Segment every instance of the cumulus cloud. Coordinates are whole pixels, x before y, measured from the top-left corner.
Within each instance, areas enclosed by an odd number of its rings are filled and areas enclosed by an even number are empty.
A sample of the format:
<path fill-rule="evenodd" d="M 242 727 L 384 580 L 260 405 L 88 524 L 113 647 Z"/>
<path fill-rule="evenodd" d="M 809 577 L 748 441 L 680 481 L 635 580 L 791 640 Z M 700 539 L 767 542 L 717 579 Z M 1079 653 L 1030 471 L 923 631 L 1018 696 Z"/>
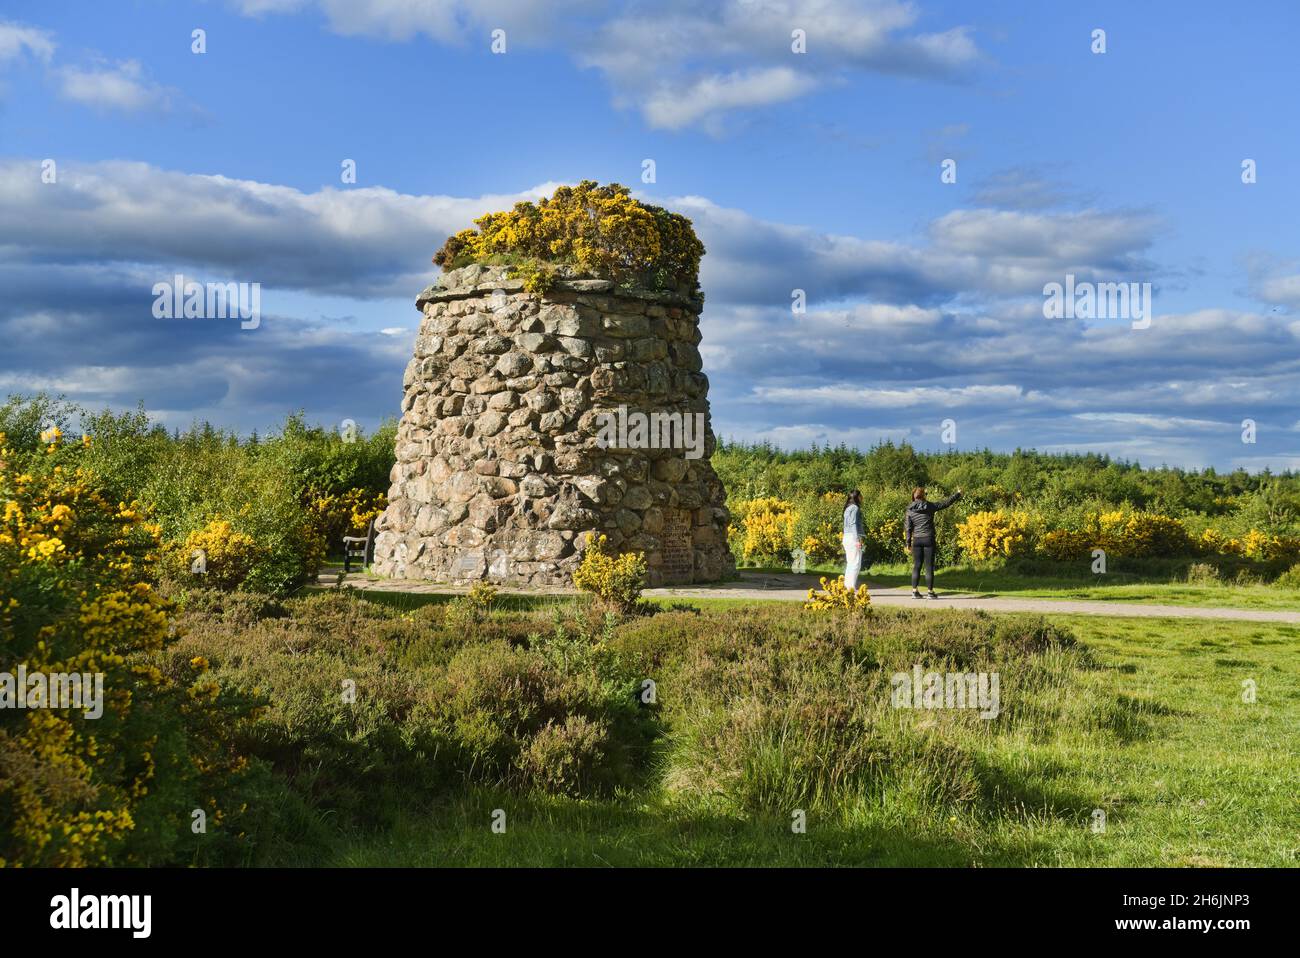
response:
<path fill-rule="evenodd" d="M 723 113 L 787 101 L 858 72 L 891 73 L 942 79 L 954 76 L 978 62 L 981 56 L 968 27 L 960 26 L 935 34 L 911 32 L 919 15 L 916 5 L 889 0 L 752 0 L 742 3 L 717 1 L 686 4 L 670 2 L 632 6 L 610 18 L 576 54 L 581 64 L 598 68 L 607 76 L 619 101 L 638 106 L 651 126 L 672 129 L 699 123 L 716 132 Z M 803 52 L 793 52 L 797 35 Z"/>
<path fill-rule="evenodd" d="M 93 405 L 133 406 L 140 400 L 172 426 L 203 417 L 244 429 L 263 428 L 298 408 L 325 422 L 350 417 L 366 425 L 398 412 L 402 371 L 409 357 L 417 323 L 413 296 L 434 277 L 429 257 L 450 231 L 464 228 L 475 216 L 554 189 L 550 183 L 522 193 L 468 198 L 406 195 L 383 189 L 308 192 L 258 182 L 161 170 L 146 164 L 117 162 L 62 166 L 57 184 L 40 183 L 38 160 L 0 162 L 0 287 L 7 292 L 0 304 L 0 391 L 54 390 Z M 258 282 L 263 288 L 263 316 L 257 330 L 241 330 L 238 322 L 159 320 L 152 315 L 153 285 L 180 273 L 197 282 Z M 395 297 L 390 320 L 376 330 L 326 317 L 340 296 L 371 304 Z"/>
<path fill-rule="evenodd" d="M 219 176 L 165 171 L 144 163 L 108 162 L 62 169 L 58 185 L 43 184 L 30 174 L 30 161 L 0 161 L 0 235 L 22 238 L 22 243 L 5 251 L 12 260 L 65 263 L 157 263 L 182 267 L 199 265 L 245 281 L 283 288 L 359 297 L 410 296 L 431 279 L 430 257 L 448 233 L 465 227 L 479 214 L 552 192 L 556 184 L 547 183 L 521 193 L 466 198 L 410 195 L 379 187 L 342 190 L 328 188 L 308 193 L 293 188 Z"/>
<path fill-rule="evenodd" d="M 1037 295 L 1041 315 L 1042 286 L 1072 273 L 1078 278 L 1106 281 L 1153 281 L 1157 269 L 1145 256 L 1160 222 L 1149 214 L 1089 210 L 1055 213 L 1028 213 L 986 209 L 954 210 L 931 223 L 924 238 L 911 242 L 826 234 L 804 227 L 762 221 L 741 211 L 723 208 L 702 197 L 682 197 L 673 202 L 692 219 L 710 252 L 702 268 L 707 287 L 728 298 L 756 303 L 790 300 L 792 287 L 805 290 L 810 298 L 825 302 L 858 295 L 884 302 L 932 306 L 963 294 Z M 782 263 L 782 271 L 771 270 L 768 261 Z"/>

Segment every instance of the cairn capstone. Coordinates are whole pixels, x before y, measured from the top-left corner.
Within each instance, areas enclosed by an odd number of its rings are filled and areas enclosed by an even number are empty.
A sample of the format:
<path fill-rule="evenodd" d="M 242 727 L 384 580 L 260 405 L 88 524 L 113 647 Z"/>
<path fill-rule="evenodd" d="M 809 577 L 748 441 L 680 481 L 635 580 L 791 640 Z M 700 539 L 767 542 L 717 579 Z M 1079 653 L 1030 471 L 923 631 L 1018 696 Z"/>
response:
<path fill-rule="evenodd" d="M 613 551 L 645 553 L 649 586 L 719 580 L 733 573 L 724 490 L 709 461 L 716 441 L 709 424 L 708 384 L 698 349 L 702 296 L 694 285 L 652 290 L 560 270 L 543 296 L 531 294 L 503 267 L 473 265 L 445 272 L 416 299 L 423 318 L 407 373 L 388 506 L 376 525 L 374 571 L 383 576 L 461 583 L 483 580 L 522 586 L 569 585 L 592 533 L 605 535 Z"/>

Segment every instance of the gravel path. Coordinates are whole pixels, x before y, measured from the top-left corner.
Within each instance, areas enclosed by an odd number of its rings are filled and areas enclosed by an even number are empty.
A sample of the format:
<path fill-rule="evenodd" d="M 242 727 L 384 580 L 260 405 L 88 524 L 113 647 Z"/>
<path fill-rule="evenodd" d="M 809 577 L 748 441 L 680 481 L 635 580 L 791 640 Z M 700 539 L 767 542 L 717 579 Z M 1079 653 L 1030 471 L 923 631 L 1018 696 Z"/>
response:
<path fill-rule="evenodd" d="M 993 612 L 1033 612 L 1131 617 L 1221 619 L 1244 621 L 1300 623 L 1300 611 L 1181 606 L 1120 601 L 1029 598 L 1025 599 L 941 591 L 939 600 L 913 599 L 908 588 L 888 588 L 875 586 L 867 579 L 873 604 L 928 609 L 980 609 Z M 742 571 L 738 581 L 696 586 L 646 589 L 643 596 L 657 599 L 698 598 L 803 601 L 809 588 L 817 585 L 819 576 Z M 346 585 L 362 589 L 423 594 L 465 592 L 464 588 L 443 584 L 418 581 L 371 579 L 363 573 L 353 573 L 343 578 Z M 503 588 L 502 593 L 527 594 L 574 594 L 572 589 L 556 589 L 543 593 L 527 590 Z M 337 574 L 324 573 L 319 578 L 320 585 L 333 586 L 339 581 Z"/>

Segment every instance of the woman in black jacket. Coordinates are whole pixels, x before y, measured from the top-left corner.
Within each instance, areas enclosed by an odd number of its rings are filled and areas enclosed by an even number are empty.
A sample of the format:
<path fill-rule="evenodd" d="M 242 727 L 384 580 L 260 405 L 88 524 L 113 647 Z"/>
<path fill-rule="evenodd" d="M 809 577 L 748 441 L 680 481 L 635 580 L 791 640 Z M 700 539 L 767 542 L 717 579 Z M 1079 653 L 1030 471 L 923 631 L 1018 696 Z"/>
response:
<path fill-rule="evenodd" d="M 934 514 L 959 500 L 962 495 L 960 488 L 951 496 L 936 502 L 927 501 L 924 487 L 917 487 L 913 490 L 912 501 L 905 514 L 904 525 L 904 540 L 912 556 L 912 581 L 913 598 L 923 598 L 918 589 L 920 572 L 923 562 L 926 569 L 928 598 L 938 599 L 934 589 L 934 558 L 936 539 Z"/>

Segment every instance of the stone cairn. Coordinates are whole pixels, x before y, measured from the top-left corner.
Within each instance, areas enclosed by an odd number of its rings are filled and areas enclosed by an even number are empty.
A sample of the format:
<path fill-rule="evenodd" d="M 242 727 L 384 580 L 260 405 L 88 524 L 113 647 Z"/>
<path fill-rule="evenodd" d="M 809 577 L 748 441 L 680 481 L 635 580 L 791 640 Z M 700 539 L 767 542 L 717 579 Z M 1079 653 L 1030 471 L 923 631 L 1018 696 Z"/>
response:
<path fill-rule="evenodd" d="M 388 506 L 376 525 L 374 571 L 383 576 L 463 583 L 481 580 L 528 586 L 569 585 L 591 533 L 604 534 L 614 552 L 645 552 L 650 586 L 715 581 L 733 573 L 724 490 L 709 461 L 716 441 L 708 424 L 707 378 L 701 370 L 698 318 L 704 299 L 696 286 L 654 291 L 560 269 L 542 297 L 530 293 L 502 267 L 475 265 L 445 272 L 416 299 L 423 318 L 407 372 Z M 601 439 L 601 424 L 621 408 L 630 412 L 699 414 L 703 449 L 620 447 Z"/>

